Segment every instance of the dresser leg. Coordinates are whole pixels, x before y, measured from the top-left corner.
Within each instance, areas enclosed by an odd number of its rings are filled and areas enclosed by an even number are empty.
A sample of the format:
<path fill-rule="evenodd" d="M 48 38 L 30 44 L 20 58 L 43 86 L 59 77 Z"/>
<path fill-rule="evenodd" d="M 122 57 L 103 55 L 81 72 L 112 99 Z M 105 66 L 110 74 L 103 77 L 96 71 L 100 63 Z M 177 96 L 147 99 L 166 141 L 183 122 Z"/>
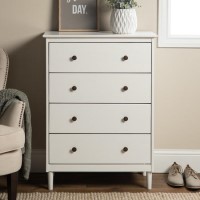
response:
<path fill-rule="evenodd" d="M 147 172 L 147 189 L 150 190 L 152 189 L 152 172 Z"/>
<path fill-rule="evenodd" d="M 143 176 L 147 177 L 145 176 L 147 176 L 147 172 L 143 172 Z"/>
<path fill-rule="evenodd" d="M 53 190 L 53 185 L 54 173 L 52 172 L 48 172 L 48 188 L 49 190 Z"/>

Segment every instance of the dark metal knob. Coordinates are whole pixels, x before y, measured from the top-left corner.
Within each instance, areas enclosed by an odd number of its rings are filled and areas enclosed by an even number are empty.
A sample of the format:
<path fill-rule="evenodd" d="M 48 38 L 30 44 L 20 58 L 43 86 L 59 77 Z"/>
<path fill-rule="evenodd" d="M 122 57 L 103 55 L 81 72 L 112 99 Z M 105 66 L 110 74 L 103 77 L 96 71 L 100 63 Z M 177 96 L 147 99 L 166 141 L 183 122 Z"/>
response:
<path fill-rule="evenodd" d="M 124 147 L 123 150 L 123 152 L 127 152 L 128 151 L 128 147 Z"/>
<path fill-rule="evenodd" d="M 74 146 L 71 150 L 73 153 L 77 151 L 77 148 L 75 147 Z"/>
<path fill-rule="evenodd" d="M 124 117 L 123 119 L 125 122 L 128 121 L 128 117 Z"/>
<path fill-rule="evenodd" d="M 74 85 L 71 89 L 72 91 L 76 91 L 77 89 L 76 85 L 75 87 Z"/>
<path fill-rule="evenodd" d="M 73 55 L 75 56 L 71 56 L 73 57 L 71 58 L 73 61 L 77 60 L 77 56 Z"/>
<path fill-rule="evenodd" d="M 72 121 L 74 122 L 77 121 L 77 117 L 73 116 L 75 117 L 72 117 Z"/>
<path fill-rule="evenodd" d="M 128 86 L 124 86 L 123 89 L 125 91 L 129 90 L 128 89 Z"/>
<path fill-rule="evenodd" d="M 128 60 L 128 56 L 126 54 L 123 58 L 124 61 Z"/>

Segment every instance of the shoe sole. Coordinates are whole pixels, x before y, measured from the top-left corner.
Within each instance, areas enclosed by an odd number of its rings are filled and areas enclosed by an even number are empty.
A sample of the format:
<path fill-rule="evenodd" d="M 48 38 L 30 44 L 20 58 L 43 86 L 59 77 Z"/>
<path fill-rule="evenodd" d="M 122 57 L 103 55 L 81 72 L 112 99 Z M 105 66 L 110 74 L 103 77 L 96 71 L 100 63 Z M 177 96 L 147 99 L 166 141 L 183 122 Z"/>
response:
<path fill-rule="evenodd" d="M 167 183 L 168 185 L 174 187 L 183 187 L 185 185 L 183 184 L 177 185 L 169 183 L 168 181 Z"/>
<path fill-rule="evenodd" d="M 190 187 L 186 186 L 187 189 L 200 189 L 200 187 Z"/>

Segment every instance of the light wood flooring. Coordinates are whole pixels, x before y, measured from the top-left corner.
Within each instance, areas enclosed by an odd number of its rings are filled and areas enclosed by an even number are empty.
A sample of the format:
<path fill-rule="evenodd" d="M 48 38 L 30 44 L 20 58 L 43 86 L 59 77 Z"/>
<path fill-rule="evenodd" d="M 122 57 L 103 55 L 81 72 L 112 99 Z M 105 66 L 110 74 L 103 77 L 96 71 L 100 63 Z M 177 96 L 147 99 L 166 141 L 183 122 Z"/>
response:
<path fill-rule="evenodd" d="M 126 173 L 56 173 L 54 183 L 54 191 L 61 192 L 149 192 L 146 188 L 146 178 L 142 174 Z M 18 188 L 18 192 L 48 192 L 47 185 L 47 174 L 43 173 L 39 174 L 40 173 L 34 173 L 30 175 L 30 180 L 26 181 L 21 179 L 19 181 Z M 167 185 L 166 182 L 167 174 L 153 174 L 153 188 L 150 192 L 200 192 L 199 190 L 195 191 L 188 190 L 184 187 L 178 188 L 173 188 Z M 0 192 L 6 192 L 6 177 L 0 177 Z"/>

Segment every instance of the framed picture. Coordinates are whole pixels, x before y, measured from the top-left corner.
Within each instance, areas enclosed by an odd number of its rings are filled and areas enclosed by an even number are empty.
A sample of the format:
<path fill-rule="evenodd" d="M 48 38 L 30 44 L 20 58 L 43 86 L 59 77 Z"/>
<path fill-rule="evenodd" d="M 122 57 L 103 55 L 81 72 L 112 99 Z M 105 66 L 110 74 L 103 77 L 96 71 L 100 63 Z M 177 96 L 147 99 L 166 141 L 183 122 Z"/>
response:
<path fill-rule="evenodd" d="M 59 31 L 98 31 L 98 0 L 59 0 Z"/>

